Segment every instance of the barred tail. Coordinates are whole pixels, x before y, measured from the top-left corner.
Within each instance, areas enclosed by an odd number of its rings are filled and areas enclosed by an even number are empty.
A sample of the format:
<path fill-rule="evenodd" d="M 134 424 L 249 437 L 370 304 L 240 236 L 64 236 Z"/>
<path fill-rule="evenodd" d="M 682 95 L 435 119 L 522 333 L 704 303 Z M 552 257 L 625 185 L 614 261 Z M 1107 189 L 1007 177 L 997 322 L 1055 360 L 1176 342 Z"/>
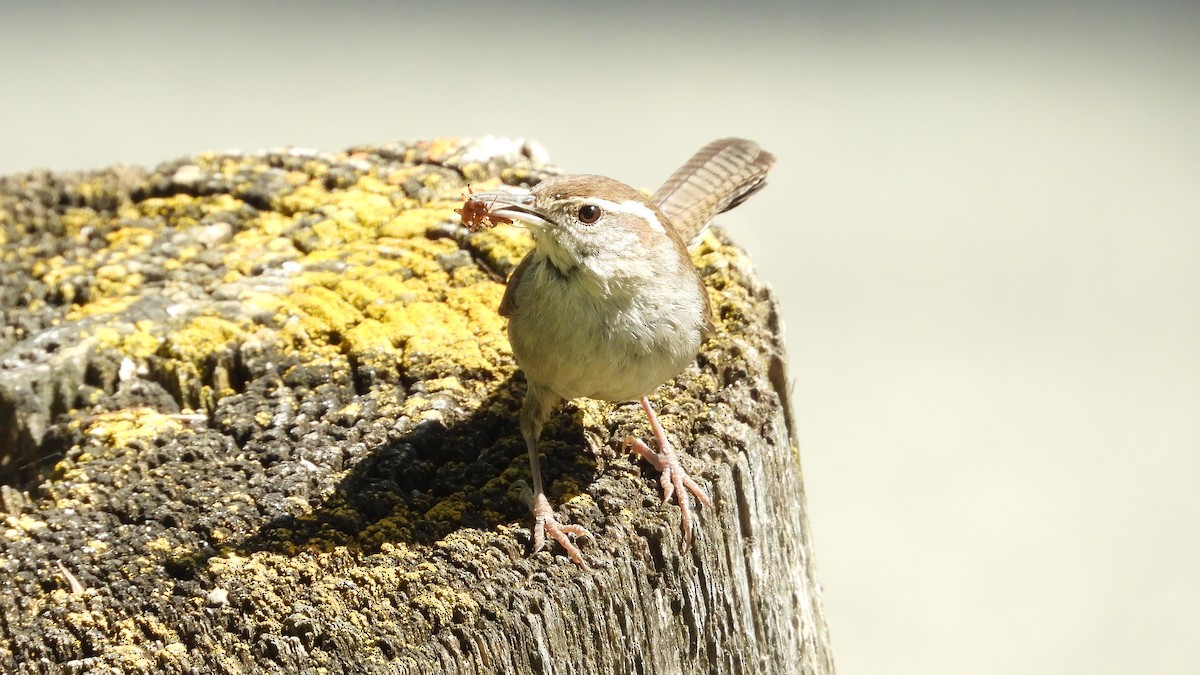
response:
<path fill-rule="evenodd" d="M 767 173 L 775 161 L 775 157 L 750 140 L 728 138 L 712 142 L 699 151 L 670 177 L 651 198 L 674 226 L 685 243 L 692 244 L 717 214 L 732 209 L 764 186 Z"/>

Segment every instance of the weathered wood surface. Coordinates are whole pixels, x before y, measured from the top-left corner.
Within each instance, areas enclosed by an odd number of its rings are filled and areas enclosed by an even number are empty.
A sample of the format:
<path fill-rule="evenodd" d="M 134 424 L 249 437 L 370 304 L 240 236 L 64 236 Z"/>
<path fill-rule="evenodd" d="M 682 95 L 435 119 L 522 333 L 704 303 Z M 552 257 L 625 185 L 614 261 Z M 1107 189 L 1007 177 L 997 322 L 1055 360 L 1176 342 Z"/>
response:
<path fill-rule="evenodd" d="M 695 365 L 653 396 L 666 426 L 717 504 L 700 512 L 700 535 L 690 550 L 681 548 L 678 508 L 662 505 L 654 475 L 617 449 L 625 434 L 649 435 L 638 408 L 577 401 L 555 416 L 544 433 L 548 490 L 565 517 L 598 535 L 581 546 L 593 570 L 585 573 L 555 551 L 528 556 L 530 519 L 513 483 L 528 474 L 515 416 L 523 388 L 495 310 L 504 277 L 528 246 L 524 232 L 507 227 L 470 235 L 452 214 L 465 187 L 530 182 L 553 170 L 536 147 L 497 139 L 365 146 L 338 155 L 296 151 L 188 157 L 151 170 L 121 169 L 70 175 L 35 173 L 0 180 L 0 484 L 0 672 L 94 673 L 831 673 L 833 669 L 805 514 L 800 468 L 787 410 L 787 386 L 777 307 L 744 255 L 719 234 L 709 235 L 693 256 L 709 286 L 719 327 Z"/>

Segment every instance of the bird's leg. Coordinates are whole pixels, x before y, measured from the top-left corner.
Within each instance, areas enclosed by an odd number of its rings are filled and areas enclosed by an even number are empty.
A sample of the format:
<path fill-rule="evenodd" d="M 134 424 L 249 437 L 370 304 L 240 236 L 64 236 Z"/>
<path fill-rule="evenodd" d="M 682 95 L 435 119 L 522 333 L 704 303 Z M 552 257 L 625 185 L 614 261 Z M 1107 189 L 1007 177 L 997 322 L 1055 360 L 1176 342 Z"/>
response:
<path fill-rule="evenodd" d="M 568 536 L 591 537 L 590 533 L 582 526 L 575 524 L 569 525 L 560 522 L 544 493 L 539 464 L 538 443 L 543 424 L 561 398 L 530 383 L 520 413 L 519 426 L 527 446 L 533 483 L 533 494 L 529 501 L 535 519 L 532 552 L 536 553 L 544 547 L 546 533 L 564 548 L 570 559 L 585 569 L 590 569 L 584 561 L 581 553 Z"/>
<path fill-rule="evenodd" d="M 690 544 L 692 537 L 692 519 L 690 502 L 684 490 L 690 492 L 704 505 L 711 508 L 712 504 L 705 491 L 684 470 L 651 405 L 646 397 L 642 397 L 639 402 L 646 413 L 660 451 L 655 453 L 641 440 L 631 436 L 626 438 L 623 446 L 625 451 L 633 451 L 651 463 L 660 473 L 660 482 L 664 496 L 664 503 L 669 501 L 676 494 L 681 511 L 681 523 L 685 544 Z"/>

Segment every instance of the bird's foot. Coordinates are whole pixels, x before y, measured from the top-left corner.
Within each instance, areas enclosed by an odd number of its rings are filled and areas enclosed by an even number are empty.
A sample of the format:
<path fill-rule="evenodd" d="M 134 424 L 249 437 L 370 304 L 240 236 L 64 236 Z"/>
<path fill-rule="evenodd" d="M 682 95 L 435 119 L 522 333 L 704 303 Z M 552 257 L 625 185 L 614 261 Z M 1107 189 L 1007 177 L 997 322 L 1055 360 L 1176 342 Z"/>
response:
<path fill-rule="evenodd" d="M 530 497 L 532 511 L 535 519 L 533 538 L 532 553 L 538 553 L 546 545 L 546 535 L 548 535 L 564 549 L 570 559 L 585 570 L 591 570 L 583 558 L 580 550 L 572 541 L 571 537 L 592 538 L 591 533 L 581 525 L 575 524 L 567 524 L 560 522 L 544 493 L 538 493 Z"/>
<path fill-rule="evenodd" d="M 686 492 L 690 492 L 704 505 L 711 508 L 712 503 L 704 489 L 689 476 L 680 463 L 677 455 L 664 435 L 658 439 L 660 444 L 660 452 L 655 452 L 640 439 L 633 437 L 626 437 L 623 447 L 626 452 L 632 451 L 644 458 L 660 472 L 659 481 L 663 491 L 663 503 L 669 502 L 672 496 L 676 496 L 681 512 L 681 524 L 685 545 L 690 545 L 692 538 L 692 510 Z"/>

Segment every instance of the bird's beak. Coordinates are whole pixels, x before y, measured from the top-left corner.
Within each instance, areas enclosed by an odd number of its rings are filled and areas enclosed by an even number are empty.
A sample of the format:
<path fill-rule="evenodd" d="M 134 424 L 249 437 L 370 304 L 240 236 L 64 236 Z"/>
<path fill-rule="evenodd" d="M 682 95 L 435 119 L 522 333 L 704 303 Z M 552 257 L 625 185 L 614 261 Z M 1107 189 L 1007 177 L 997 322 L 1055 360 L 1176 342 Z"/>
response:
<path fill-rule="evenodd" d="M 493 218 L 499 217 L 518 221 L 540 228 L 545 228 L 552 225 L 552 221 L 540 210 L 534 206 L 535 198 L 533 194 L 527 191 L 521 192 L 494 192 L 474 193 L 469 196 L 470 201 L 484 204 L 488 209 L 489 216 Z"/>

